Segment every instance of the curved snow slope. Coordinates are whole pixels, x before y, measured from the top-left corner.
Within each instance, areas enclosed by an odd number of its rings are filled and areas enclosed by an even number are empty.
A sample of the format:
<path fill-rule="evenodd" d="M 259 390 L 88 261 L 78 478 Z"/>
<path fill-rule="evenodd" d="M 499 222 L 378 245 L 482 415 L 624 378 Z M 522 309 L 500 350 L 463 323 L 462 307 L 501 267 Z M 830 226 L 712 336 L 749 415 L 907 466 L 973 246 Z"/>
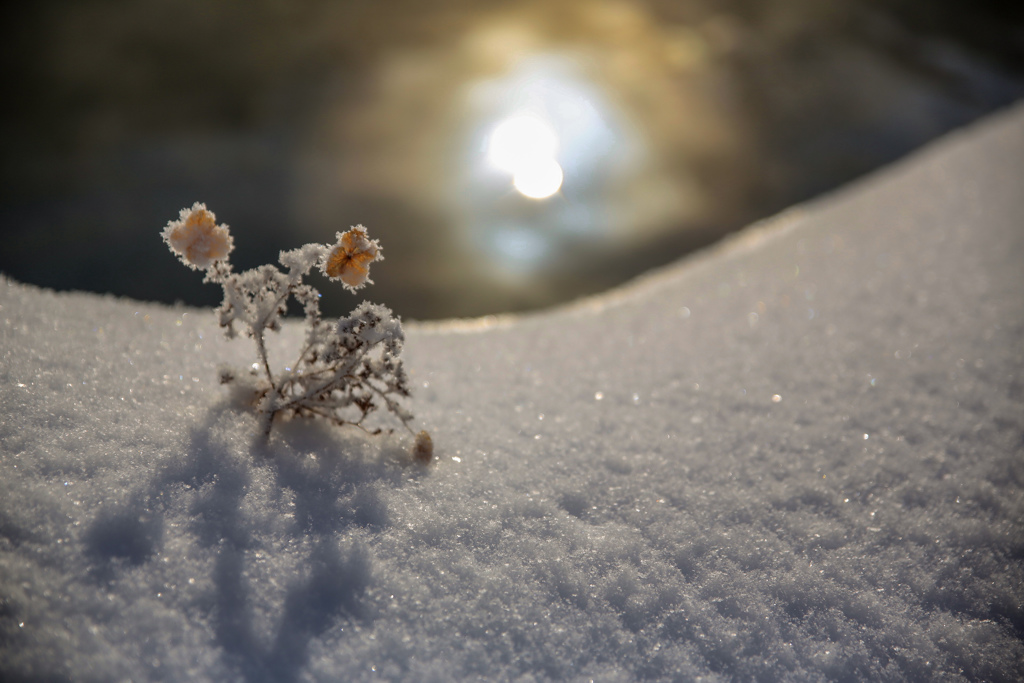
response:
<path fill-rule="evenodd" d="M 400 445 L 302 423 L 278 428 L 268 448 L 253 447 L 253 418 L 227 409 L 215 369 L 221 362 L 250 363 L 249 340 L 223 341 L 210 312 L 41 290 L 0 282 L 0 672 L 4 681 L 667 680 L 1021 680 L 1024 676 L 1024 179 L 1024 108 L 1017 107 L 833 196 L 787 213 L 722 247 L 607 296 L 566 309 L 495 324 L 411 327 L 406 354 L 418 389 L 411 407 L 435 439 L 439 460 L 426 470 L 410 464 Z M 279 351 L 299 344 L 300 328 L 291 327 L 273 341 Z"/>

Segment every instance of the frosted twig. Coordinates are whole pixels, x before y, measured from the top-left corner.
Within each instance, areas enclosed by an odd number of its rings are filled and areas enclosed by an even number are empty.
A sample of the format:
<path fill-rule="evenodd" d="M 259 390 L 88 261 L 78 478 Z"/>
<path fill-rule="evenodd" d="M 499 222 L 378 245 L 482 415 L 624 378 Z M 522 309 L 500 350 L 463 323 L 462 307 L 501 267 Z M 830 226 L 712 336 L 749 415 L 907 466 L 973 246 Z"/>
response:
<path fill-rule="evenodd" d="M 335 245 L 310 244 L 280 253 L 279 261 L 287 273 L 270 264 L 236 274 L 227 260 L 234 243 L 226 225 L 217 225 L 214 213 L 198 202 L 170 222 L 161 234 L 170 248 L 189 268 L 205 270 L 205 281 L 222 285 L 225 300 L 217 310 L 219 323 L 229 338 L 236 336 L 236 321 L 255 344 L 258 362 L 250 373 L 222 369 L 221 383 L 236 385 L 236 392 L 257 411 L 262 436 L 268 439 L 276 417 L 317 416 L 340 425 L 351 425 L 373 434 L 362 423 L 382 403 L 415 438 L 413 456 L 424 463 L 432 458 L 432 442 L 426 431 L 415 434 L 409 424 L 413 416 L 397 401 L 410 395 L 408 380 L 400 356 L 405 337 L 400 322 L 385 306 L 364 302 L 333 326 L 321 320 L 318 291 L 301 280 L 316 265 L 328 278 L 353 291 L 373 282 L 369 278 L 369 265 L 384 258 L 378 240 L 371 240 L 361 224 L 338 234 Z M 305 343 L 295 362 L 275 378 L 270 366 L 265 339 L 265 330 L 278 330 L 290 297 L 302 304 L 307 328 Z"/>

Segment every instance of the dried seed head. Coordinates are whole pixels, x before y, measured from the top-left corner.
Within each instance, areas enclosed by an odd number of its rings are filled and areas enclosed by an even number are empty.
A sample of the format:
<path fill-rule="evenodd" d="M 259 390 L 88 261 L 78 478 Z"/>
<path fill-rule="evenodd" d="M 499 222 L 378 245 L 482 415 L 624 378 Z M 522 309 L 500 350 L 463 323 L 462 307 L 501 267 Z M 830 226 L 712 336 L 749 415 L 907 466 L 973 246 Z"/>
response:
<path fill-rule="evenodd" d="M 208 210 L 204 204 L 196 202 L 190 209 L 181 209 L 178 221 L 170 221 L 162 233 L 164 240 L 173 252 L 177 254 L 183 263 L 194 269 L 208 270 L 215 262 L 225 260 L 233 248 L 233 240 L 226 225 L 217 225 L 214 213 Z"/>
<path fill-rule="evenodd" d="M 369 267 L 371 263 L 383 259 L 380 246 L 377 240 L 370 240 L 364 226 L 358 225 L 343 233 L 337 233 L 338 242 L 323 259 L 320 264 L 322 272 L 332 280 L 339 280 L 348 288 L 354 290 L 372 282 L 369 278 Z"/>

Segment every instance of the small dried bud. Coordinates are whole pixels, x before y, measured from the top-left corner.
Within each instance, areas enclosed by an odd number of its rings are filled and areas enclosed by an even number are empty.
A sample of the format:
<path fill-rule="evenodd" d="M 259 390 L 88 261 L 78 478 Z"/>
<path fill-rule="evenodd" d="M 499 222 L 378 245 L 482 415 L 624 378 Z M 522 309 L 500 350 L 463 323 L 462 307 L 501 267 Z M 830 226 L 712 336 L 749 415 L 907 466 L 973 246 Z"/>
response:
<path fill-rule="evenodd" d="M 412 450 L 412 455 L 415 460 L 424 464 L 429 464 L 433 456 L 433 445 L 432 440 L 429 434 L 426 430 L 422 430 L 416 435 Z"/>
<path fill-rule="evenodd" d="M 162 234 L 165 241 L 186 265 L 194 269 L 207 270 L 216 262 L 226 259 L 233 248 L 233 241 L 226 225 L 217 225 L 215 216 L 204 204 L 196 202 L 191 209 L 181 209 L 179 220 L 169 222 Z"/>
<path fill-rule="evenodd" d="M 323 273 L 332 280 L 340 280 L 349 289 L 357 289 L 372 281 L 368 279 L 370 263 L 383 259 L 378 241 L 369 239 L 365 228 L 360 224 L 343 233 L 337 233 L 338 242 L 322 260 L 320 266 Z"/>

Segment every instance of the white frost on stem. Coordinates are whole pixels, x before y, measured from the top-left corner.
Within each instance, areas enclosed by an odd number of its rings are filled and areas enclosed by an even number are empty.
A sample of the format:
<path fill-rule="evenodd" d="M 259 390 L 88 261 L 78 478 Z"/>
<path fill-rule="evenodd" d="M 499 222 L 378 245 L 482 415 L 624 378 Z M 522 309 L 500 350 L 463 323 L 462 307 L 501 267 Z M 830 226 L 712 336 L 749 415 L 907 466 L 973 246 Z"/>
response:
<path fill-rule="evenodd" d="M 187 266 L 206 270 L 206 281 L 222 285 L 225 300 L 217 310 L 219 323 L 229 338 L 235 337 L 239 330 L 254 340 L 258 358 L 256 377 L 229 369 L 221 370 L 221 383 L 244 385 L 245 402 L 255 407 L 260 419 L 260 433 L 268 437 L 276 416 L 322 417 L 340 425 L 349 424 L 365 429 L 364 420 L 382 404 L 411 433 L 411 415 L 397 400 L 409 396 L 409 382 L 400 358 L 404 337 L 400 321 L 386 307 L 364 301 L 349 315 L 332 324 L 322 320 L 319 307 L 320 292 L 302 280 L 317 265 L 324 274 L 353 291 L 369 283 L 369 265 L 383 258 L 380 246 L 361 225 L 338 235 L 334 247 L 311 243 L 278 255 L 285 272 L 270 264 L 236 274 L 226 258 L 234 246 L 226 227 L 216 225 L 214 214 L 197 202 L 191 209 L 182 210 L 180 220 L 169 223 L 163 234 L 165 241 Z M 303 308 L 307 328 L 305 344 L 296 361 L 275 378 L 271 370 L 264 337 L 266 330 L 278 330 L 289 299 L 294 298 Z"/>

